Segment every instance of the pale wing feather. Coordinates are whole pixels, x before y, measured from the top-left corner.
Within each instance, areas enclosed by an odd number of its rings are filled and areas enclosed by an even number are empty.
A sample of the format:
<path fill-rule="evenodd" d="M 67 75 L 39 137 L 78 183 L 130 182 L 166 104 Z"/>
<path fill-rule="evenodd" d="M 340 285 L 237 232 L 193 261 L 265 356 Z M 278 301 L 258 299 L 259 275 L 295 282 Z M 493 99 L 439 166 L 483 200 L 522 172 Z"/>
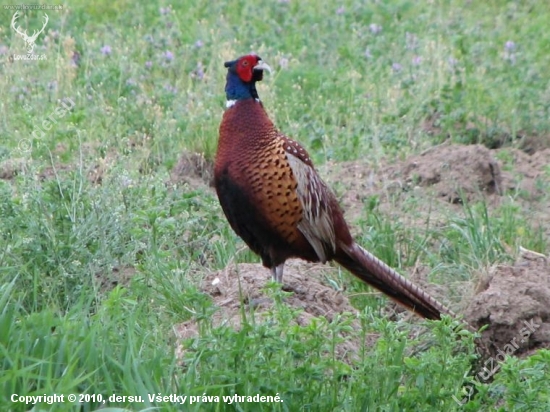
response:
<path fill-rule="evenodd" d="M 333 223 L 328 205 L 320 199 L 330 199 L 327 193 L 328 189 L 315 170 L 309 165 L 305 163 L 299 158 L 287 152 L 286 154 L 288 161 L 297 183 L 297 193 L 303 209 L 303 218 L 298 225 L 298 228 L 312 246 L 322 263 L 327 261 L 327 252 L 335 253 L 336 247 L 336 237 Z"/>

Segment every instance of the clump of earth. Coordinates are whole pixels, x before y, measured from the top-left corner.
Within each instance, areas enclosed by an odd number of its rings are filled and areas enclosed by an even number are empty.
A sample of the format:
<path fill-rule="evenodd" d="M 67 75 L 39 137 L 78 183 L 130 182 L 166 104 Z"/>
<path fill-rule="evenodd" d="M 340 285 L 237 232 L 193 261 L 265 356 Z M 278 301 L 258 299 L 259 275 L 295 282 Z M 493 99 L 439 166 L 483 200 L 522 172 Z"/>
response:
<path fill-rule="evenodd" d="M 465 312 L 465 319 L 477 329 L 487 326 L 481 335 L 481 346 L 487 351 L 489 356 L 495 357 L 503 354 L 516 356 L 530 353 L 539 348 L 550 348 L 550 262 L 548 258 L 542 255 L 531 251 L 523 250 L 518 261 L 511 265 L 499 265 L 492 268 L 490 275 L 480 286 L 478 292 L 471 301 Z"/>
<path fill-rule="evenodd" d="M 201 281 L 201 290 L 212 298 L 213 302 L 219 309 L 212 317 L 212 327 L 229 326 L 239 330 L 243 318 L 242 307 L 248 312 L 248 316 L 253 315 L 256 322 L 267 321 L 269 312 L 276 305 L 266 290 L 267 283 L 271 280 L 270 271 L 259 264 L 242 263 L 231 265 L 220 271 L 210 273 Z M 334 320 L 336 316 L 351 316 L 356 330 L 360 328 L 357 318 L 357 311 L 350 303 L 346 295 L 325 284 L 322 279 L 336 269 L 330 266 L 310 264 L 290 259 L 285 266 L 283 290 L 292 291 L 290 295 L 284 299 L 284 304 L 294 309 L 300 309 L 292 323 L 301 326 L 306 326 L 315 318 L 323 317 L 330 321 Z M 338 344 L 336 350 L 338 356 L 344 359 L 353 358 L 358 354 L 361 343 L 357 338 L 349 338 Z M 198 324 L 194 319 L 177 325 L 174 329 L 178 338 L 183 339 L 198 337 Z M 375 336 L 367 336 L 367 340 L 374 341 Z"/>

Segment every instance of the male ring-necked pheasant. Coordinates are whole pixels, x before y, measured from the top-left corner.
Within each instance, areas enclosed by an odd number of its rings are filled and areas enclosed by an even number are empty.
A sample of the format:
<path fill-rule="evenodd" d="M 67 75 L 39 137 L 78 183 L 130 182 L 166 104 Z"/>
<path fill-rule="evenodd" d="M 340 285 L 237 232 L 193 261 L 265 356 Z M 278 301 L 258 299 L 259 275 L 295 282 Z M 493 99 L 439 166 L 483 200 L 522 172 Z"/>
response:
<path fill-rule="evenodd" d="M 306 150 L 295 141 L 288 138 L 274 127 L 259 99 L 255 84 L 262 79 L 264 70 L 271 70 L 257 55 L 249 54 L 224 64 L 228 70 L 226 86 L 227 107 L 220 126 L 218 149 L 215 162 L 215 187 L 223 210 L 232 228 L 263 261 L 263 265 L 270 269 L 274 280 L 282 282 L 284 264 L 287 259 L 297 257 L 312 262 L 324 262 L 334 260 L 363 281 L 379 290 L 408 309 L 426 318 L 439 319 L 442 314 L 451 312 L 432 297 L 357 244 L 351 235 L 335 196 L 318 175 Z"/>

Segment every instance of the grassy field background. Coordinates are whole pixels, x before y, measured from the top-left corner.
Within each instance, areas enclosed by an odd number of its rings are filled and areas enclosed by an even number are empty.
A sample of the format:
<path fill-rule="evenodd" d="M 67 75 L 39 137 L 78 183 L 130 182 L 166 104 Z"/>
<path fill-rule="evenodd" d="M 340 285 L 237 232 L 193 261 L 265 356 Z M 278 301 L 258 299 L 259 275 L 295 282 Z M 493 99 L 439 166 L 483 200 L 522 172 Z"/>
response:
<path fill-rule="evenodd" d="M 549 409 L 550 356 L 546 350 L 528 359 L 508 358 L 493 382 L 471 382 L 472 335 L 457 340 L 452 321 L 427 323 L 428 332 L 413 339 L 408 322 L 390 322 L 381 315 L 381 299 L 357 300 L 361 330 L 354 330 L 346 318 L 302 328 L 291 324 L 291 309 L 278 303 L 269 324 L 246 323 L 240 331 L 210 324 L 214 308 L 209 297 L 198 289 L 198 279 L 233 262 L 259 262 L 229 228 L 213 192 L 206 187 L 166 184 L 182 151 L 202 153 L 208 161 L 214 156 L 220 119 L 224 109 L 225 61 L 254 50 L 276 70 L 258 88 L 269 114 L 281 130 L 306 146 L 317 165 L 360 159 L 367 162 L 396 161 L 446 141 L 525 149 L 550 135 L 550 8 L 542 1 L 326 1 L 304 1 L 150 2 L 144 5 L 126 0 L 71 1 L 60 11 L 48 10 L 49 22 L 33 50 L 45 60 L 20 62 L 12 56 L 25 53 L 25 42 L 9 27 L 14 11 L 0 7 L 0 137 L 0 410 L 24 411 L 33 406 L 12 402 L 12 395 L 88 394 L 141 396 L 144 403 L 87 398 L 81 403 L 38 404 L 33 410 L 94 410 L 105 406 L 135 410 L 190 410 L 371 411 L 458 410 L 545 411 Z M 501 208 L 484 215 L 485 204 L 467 207 L 459 217 L 468 231 L 452 230 L 458 226 L 431 227 L 431 236 L 446 240 L 448 265 L 466 281 L 495 264 L 514 260 L 514 252 L 502 245 L 521 245 L 549 255 L 548 240 L 516 194 Z M 370 233 L 362 244 L 405 273 L 415 263 L 387 254 L 418 241 L 413 230 L 396 223 L 375 207 L 355 222 Z M 349 365 L 334 355 L 335 336 L 343 330 L 356 337 L 379 334 L 376 345 L 362 347 L 359 363 Z M 176 358 L 173 325 L 189 319 L 199 320 L 200 336 L 182 358 Z M 279 395 L 281 402 L 229 404 L 202 397 L 235 395 Z M 41 26 L 43 11 L 26 10 L 17 23 L 30 31 Z M 432 269 L 438 265 L 439 252 L 425 245 L 415 258 Z M 194 404 L 149 399 L 149 394 L 197 396 Z M 366 290 L 349 276 L 343 276 L 348 291 Z M 409 348 L 424 345 L 430 348 L 412 353 Z M 495 236 L 484 236 L 486 227 L 493 227 Z"/>

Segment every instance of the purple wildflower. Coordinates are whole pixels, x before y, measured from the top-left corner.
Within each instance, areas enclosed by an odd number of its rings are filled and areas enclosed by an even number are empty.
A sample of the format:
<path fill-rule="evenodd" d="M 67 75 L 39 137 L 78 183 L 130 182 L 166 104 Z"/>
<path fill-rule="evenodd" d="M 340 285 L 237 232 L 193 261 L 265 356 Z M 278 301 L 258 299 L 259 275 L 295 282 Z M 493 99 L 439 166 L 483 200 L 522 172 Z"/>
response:
<path fill-rule="evenodd" d="M 509 40 L 505 43 L 504 48 L 505 49 L 503 57 L 513 65 L 516 61 L 516 46 L 515 42 Z"/>
<path fill-rule="evenodd" d="M 282 69 L 286 69 L 288 67 L 289 63 L 289 59 L 284 57 L 281 57 L 279 60 L 279 67 Z"/>
<path fill-rule="evenodd" d="M 100 50 L 101 53 L 105 56 L 110 55 L 112 51 L 111 47 L 108 45 L 104 45 Z"/>
<path fill-rule="evenodd" d="M 174 54 L 170 51 L 166 51 L 163 53 L 163 57 L 168 61 L 172 61 L 174 58 Z"/>
<path fill-rule="evenodd" d="M 448 63 L 451 68 L 453 68 L 458 64 L 458 60 L 453 57 L 449 57 L 448 59 Z"/>
<path fill-rule="evenodd" d="M 169 6 L 167 7 L 161 7 L 160 10 L 159 9 L 161 15 L 165 15 L 170 13 L 171 11 L 171 7 Z"/>
<path fill-rule="evenodd" d="M 201 80 L 203 79 L 205 74 L 204 71 L 204 67 L 202 63 L 203 62 L 198 62 L 195 70 L 191 73 L 191 77 Z"/>
<path fill-rule="evenodd" d="M 401 64 L 397 63 L 393 63 L 392 66 L 392 70 L 395 72 L 399 72 L 403 69 L 402 68 Z"/>
<path fill-rule="evenodd" d="M 170 93 L 175 94 L 177 93 L 177 88 L 171 85 L 168 84 L 164 86 L 164 88 L 165 90 Z"/>
<path fill-rule="evenodd" d="M 145 63 L 145 67 L 146 69 L 150 69 L 152 67 L 153 63 L 150 61 L 146 61 Z"/>
<path fill-rule="evenodd" d="M 380 33 L 382 31 L 382 27 L 380 25 L 373 23 L 369 25 L 369 29 L 371 33 L 376 35 Z"/>
<path fill-rule="evenodd" d="M 364 55 L 367 59 L 371 59 L 373 57 L 371 52 L 369 48 L 367 47 L 364 53 Z"/>
<path fill-rule="evenodd" d="M 336 14 L 339 15 L 340 15 L 344 14 L 345 10 L 346 9 L 342 6 L 340 7 L 336 10 Z"/>
<path fill-rule="evenodd" d="M 199 40 L 196 41 L 194 45 L 196 49 L 197 48 L 202 48 L 204 45 L 203 41 L 199 39 Z"/>
<path fill-rule="evenodd" d="M 516 47 L 516 46 L 515 42 L 508 40 L 505 44 L 505 51 L 510 52 L 511 52 L 515 51 Z"/>
<path fill-rule="evenodd" d="M 412 59 L 412 63 L 414 66 L 418 66 L 422 63 L 422 59 L 423 60 L 421 56 L 414 56 Z"/>
<path fill-rule="evenodd" d="M 3 45 L 1 45 L 0 48 L 0 55 L 4 55 L 7 54 L 7 53 L 9 49 L 7 46 Z"/>

